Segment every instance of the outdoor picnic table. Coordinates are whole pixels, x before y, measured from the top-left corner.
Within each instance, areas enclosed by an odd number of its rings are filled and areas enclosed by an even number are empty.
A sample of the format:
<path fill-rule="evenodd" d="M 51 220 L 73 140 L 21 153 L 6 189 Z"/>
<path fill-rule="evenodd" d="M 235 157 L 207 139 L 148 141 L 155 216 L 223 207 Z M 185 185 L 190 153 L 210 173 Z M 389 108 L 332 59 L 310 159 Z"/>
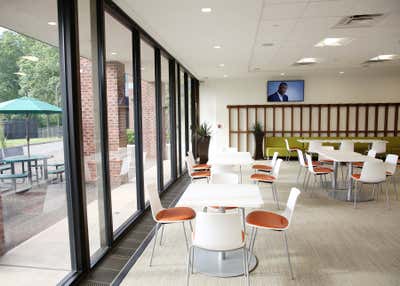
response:
<path fill-rule="evenodd" d="M 11 173 L 15 175 L 15 164 L 18 163 L 22 163 L 22 167 L 24 170 L 24 164 L 27 163 L 28 167 L 28 178 L 31 185 L 32 183 L 32 177 L 31 162 L 33 161 L 35 162 L 36 174 L 37 174 L 38 165 L 38 161 L 43 161 L 43 165 L 44 179 L 47 180 L 48 178 L 48 163 L 47 161 L 52 157 L 48 155 L 33 155 L 31 154 L 30 156 L 24 155 L 13 156 L 9 157 L 3 158 L 3 162 L 8 163 L 10 164 L 11 168 Z M 38 179 L 37 177 L 37 181 L 38 183 Z"/>

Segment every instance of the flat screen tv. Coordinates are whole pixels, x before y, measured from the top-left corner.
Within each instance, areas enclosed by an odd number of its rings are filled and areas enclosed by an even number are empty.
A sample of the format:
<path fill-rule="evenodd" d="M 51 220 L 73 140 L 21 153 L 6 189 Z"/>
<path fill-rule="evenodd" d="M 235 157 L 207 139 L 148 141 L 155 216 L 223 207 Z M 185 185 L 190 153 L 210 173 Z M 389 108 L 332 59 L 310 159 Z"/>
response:
<path fill-rule="evenodd" d="M 288 80 L 284 81 L 267 81 L 267 102 L 304 102 L 304 80 Z"/>

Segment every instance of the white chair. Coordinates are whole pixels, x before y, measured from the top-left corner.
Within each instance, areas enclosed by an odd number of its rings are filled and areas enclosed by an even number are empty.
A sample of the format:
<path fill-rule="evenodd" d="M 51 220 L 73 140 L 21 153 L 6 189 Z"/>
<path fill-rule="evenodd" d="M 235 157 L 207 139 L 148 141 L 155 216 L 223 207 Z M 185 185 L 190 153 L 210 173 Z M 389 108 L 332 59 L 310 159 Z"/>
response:
<path fill-rule="evenodd" d="M 333 160 L 331 160 L 327 158 L 320 154 L 318 154 L 318 159 L 319 163 L 332 164 L 333 164 Z M 332 146 L 322 146 L 318 149 L 321 151 L 323 150 L 324 151 L 333 151 L 334 149 L 334 147 Z"/>
<path fill-rule="evenodd" d="M 307 177 L 307 172 L 308 164 L 309 163 L 305 162 L 304 157 L 302 150 L 298 149 L 297 151 L 298 155 L 299 165 L 299 171 L 298 173 L 296 182 L 298 183 L 299 177 L 300 179 L 302 169 L 305 169 L 305 172 L 303 184 L 304 185 L 306 177 Z M 319 162 L 312 162 L 312 163 L 314 167 L 320 165 Z"/>
<path fill-rule="evenodd" d="M 276 202 L 278 210 L 280 208 L 279 204 L 279 200 L 278 193 L 276 188 L 275 183 L 278 179 L 280 167 L 283 160 L 279 158 L 276 162 L 271 175 L 258 173 L 251 175 L 250 179 L 254 180 L 257 184 L 259 183 L 263 183 L 270 184 L 271 186 L 274 201 Z"/>
<path fill-rule="evenodd" d="M 284 141 L 285 139 L 285 143 L 286 149 L 288 153 L 287 157 L 286 158 L 287 162 L 289 159 L 290 158 L 291 158 L 292 153 L 295 152 L 297 152 L 295 151 L 299 149 L 297 148 L 291 148 L 287 139 L 285 137 Z"/>
<path fill-rule="evenodd" d="M 313 178 L 319 177 L 320 179 L 321 185 L 324 185 L 326 190 L 326 186 L 327 180 L 326 175 L 331 174 L 332 176 L 333 172 L 333 169 L 321 166 L 318 166 L 314 167 L 313 164 L 311 156 L 312 155 L 306 154 L 307 163 L 309 174 L 309 175 L 306 182 L 305 191 L 307 191 L 309 185 L 309 181 L 312 174 L 315 177 Z M 323 176 L 325 180 L 325 186 L 323 180 L 323 178 L 322 180 Z M 312 191 L 311 196 L 313 193 Z"/>
<path fill-rule="evenodd" d="M 227 252 L 242 249 L 243 251 L 243 266 L 246 285 L 249 285 L 249 272 L 247 260 L 246 240 L 243 226 L 243 222 L 241 214 L 237 212 L 222 213 L 208 212 L 198 212 L 197 214 L 195 226 L 195 233 L 192 234 L 193 240 L 192 246 L 190 248 L 187 263 L 187 285 L 189 285 L 190 274 L 193 273 L 193 267 L 196 257 L 194 254 L 196 248 L 204 249 L 209 251 L 222 252 Z"/>
<path fill-rule="evenodd" d="M 350 152 L 354 152 L 354 142 L 349 140 L 345 140 L 341 142 L 339 149 L 341 151 Z"/>
<path fill-rule="evenodd" d="M 293 281 L 294 277 L 290 257 L 287 240 L 286 230 L 288 230 L 290 226 L 292 220 L 293 214 L 297 199 L 300 194 L 300 190 L 296 188 L 291 188 L 290 194 L 286 206 L 286 208 L 282 214 L 279 214 L 262 210 L 253 211 L 247 215 L 246 220 L 246 224 L 252 227 L 249 250 L 253 252 L 257 230 L 259 229 L 263 229 L 282 232 L 285 244 L 285 248 L 287 256 L 291 278 Z"/>
<path fill-rule="evenodd" d="M 259 171 L 264 172 L 268 172 L 268 173 L 272 171 L 273 167 L 274 167 L 279 154 L 278 152 L 274 152 L 273 157 L 270 164 L 256 164 L 252 166 L 252 169 L 256 171 L 255 172 Z"/>
<path fill-rule="evenodd" d="M 200 180 L 205 179 L 207 182 L 208 184 L 211 174 L 209 170 L 201 171 L 195 171 L 193 170 L 193 166 L 188 156 L 187 158 L 186 156 L 185 161 L 189 176 L 190 176 L 192 182 L 196 180 Z"/>
<path fill-rule="evenodd" d="M 373 150 L 377 153 L 375 154 L 381 154 L 386 153 L 386 142 L 382 141 L 373 141 L 371 148 Z"/>
<path fill-rule="evenodd" d="M 215 174 L 212 174 L 210 183 L 215 184 L 239 184 L 239 177 L 237 174 L 233 173 L 219 173 Z M 235 206 L 222 207 L 218 206 L 211 206 L 211 208 L 224 210 L 224 211 L 228 210 L 237 209 L 237 207 Z"/>
<path fill-rule="evenodd" d="M 381 160 L 371 160 L 365 162 L 362 169 L 360 174 L 352 174 L 352 178 L 355 182 L 354 192 L 353 197 L 353 204 L 355 209 L 357 206 L 357 194 L 358 190 L 357 188 L 359 184 L 363 185 L 366 184 L 373 184 L 373 192 L 375 196 L 375 185 L 382 191 L 382 183 L 386 182 L 386 168 L 384 164 Z M 389 208 L 389 199 L 388 188 L 386 188 L 386 199 L 387 205 Z M 361 190 L 362 185 L 360 189 Z"/>
<path fill-rule="evenodd" d="M 367 154 L 368 157 L 375 158 L 376 156 L 376 151 L 372 149 L 370 149 Z M 352 165 L 353 167 L 358 168 L 362 168 L 364 163 L 365 162 L 354 162 Z"/>
<path fill-rule="evenodd" d="M 394 190 L 396 194 L 396 200 L 398 200 L 398 192 L 395 178 L 395 174 L 397 169 L 398 155 L 392 154 L 388 154 L 386 157 L 385 161 L 386 171 L 387 178 L 390 179 L 391 182 L 393 186 Z"/>
<path fill-rule="evenodd" d="M 211 168 L 211 166 L 207 164 L 197 164 L 196 160 L 195 159 L 192 151 L 190 149 L 188 153 L 187 153 L 189 161 L 190 161 L 193 171 L 209 171 Z"/>
<path fill-rule="evenodd" d="M 188 241 L 187 237 L 184 223 L 188 221 L 191 229 L 191 221 L 196 217 L 196 213 L 193 209 L 186 207 L 163 208 L 160 200 L 158 192 L 156 188 L 147 188 L 147 185 L 145 188 L 149 199 L 153 218 L 156 223 L 155 231 L 155 235 L 150 259 L 149 266 L 152 266 L 152 261 L 157 239 L 157 235 L 160 228 L 162 229 L 160 240 L 160 246 L 162 242 L 163 234 L 165 225 L 175 223 L 182 223 L 185 239 L 187 250 L 188 248 Z"/>

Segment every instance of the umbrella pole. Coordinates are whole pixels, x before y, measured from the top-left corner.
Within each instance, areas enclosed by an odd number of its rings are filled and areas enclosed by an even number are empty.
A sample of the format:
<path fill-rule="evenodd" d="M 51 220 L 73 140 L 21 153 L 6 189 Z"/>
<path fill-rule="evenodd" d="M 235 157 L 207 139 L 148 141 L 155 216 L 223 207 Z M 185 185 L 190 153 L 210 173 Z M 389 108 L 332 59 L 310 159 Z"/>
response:
<path fill-rule="evenodd" d="M 27 145 L 28 157 L 30 157 L 30 142 L 29 127 L 29 121 L 30 117 L 28 113 L 26 116 L 26 133 Z"/>

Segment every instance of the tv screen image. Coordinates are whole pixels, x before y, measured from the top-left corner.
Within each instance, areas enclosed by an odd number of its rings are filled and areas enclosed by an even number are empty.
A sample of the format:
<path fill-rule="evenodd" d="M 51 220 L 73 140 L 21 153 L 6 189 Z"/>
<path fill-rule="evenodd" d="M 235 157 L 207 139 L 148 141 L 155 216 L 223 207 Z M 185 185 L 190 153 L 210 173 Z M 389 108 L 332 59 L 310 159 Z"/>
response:
<path fill-rule="evenodd" d="M 267 81 L 267 102 L 300 102 L 304 101 L 304 80 L 289 80 L 285 81 Z"/>

